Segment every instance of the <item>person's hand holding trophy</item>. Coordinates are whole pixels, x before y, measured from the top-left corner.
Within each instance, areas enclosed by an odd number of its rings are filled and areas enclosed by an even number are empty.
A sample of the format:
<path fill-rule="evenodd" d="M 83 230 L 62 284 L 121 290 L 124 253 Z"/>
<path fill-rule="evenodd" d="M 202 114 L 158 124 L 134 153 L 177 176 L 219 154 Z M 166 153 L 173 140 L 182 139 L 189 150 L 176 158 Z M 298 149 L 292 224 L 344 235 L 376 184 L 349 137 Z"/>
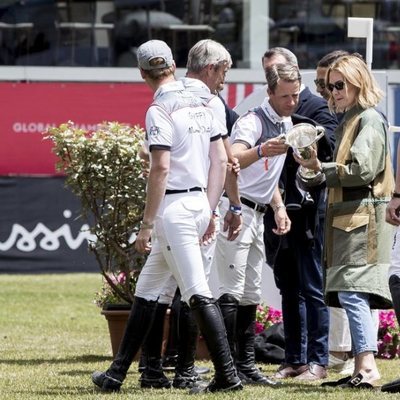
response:
<path fill-rule="evenodd" d="M 311 187 L 319 184 L 323 182 L 325 178 L 322 172 L 321 162 L 317 158 L 317 141 L 324 136 L 325 129 L 321 126 L 316 126 L 306 123 L 302 123 L 296 125 L 285 134 L 286 144 L 293 148 L 293 155 L 295 159 L 300 165 L 298 172 L 298 176 L 302 182 L 307 187 Z"/>

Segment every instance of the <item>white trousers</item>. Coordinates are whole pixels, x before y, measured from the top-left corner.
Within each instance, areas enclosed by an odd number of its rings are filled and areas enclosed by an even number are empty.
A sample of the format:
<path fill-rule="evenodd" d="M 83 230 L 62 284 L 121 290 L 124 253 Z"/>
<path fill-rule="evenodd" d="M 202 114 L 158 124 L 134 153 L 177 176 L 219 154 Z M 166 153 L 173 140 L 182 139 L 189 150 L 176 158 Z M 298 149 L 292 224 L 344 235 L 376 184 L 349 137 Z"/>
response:
<path fill-rule="evenodd" d="M 240 305 L 250 305 L 259 304 L 261 300 L 261 274 L 263 266 L 265 262 L 263 235 L 264 229 L 263 218 L 263 214 L 243 205 L 242 210 L 243 223 L 241 232 L 236 240 L 228 242 L 226 233 L 221 229 L 217 239 L 217 243 L 214 261 L 215 268 L 217 268 L 220 285 L 219 290 L 219 295 L 227 293 L 232 295 L 238 300 Z M 229 200 L 223 196 L 220 205 L 220 209 L 221 215 L 225 215 L 229 205 Z M 224 224 L 221 219 L 221 226 Z"/>
<path fill-rule="evenodd" d="M 203 261 L 204 271 L 206 275 L 207 283 L 209 278 L 210 274 L 216 247 L 216 240 L 213 240 L 212 242 L 206 245 L 202 244 L 200 248 Z M 175 293 L 178 286 L 175 277 L 171 274 L 171 275 L 164 287 L 159 297 L 158 302 L 162 304 L 171 304 L 173 298 Z M 216 233 L 220 232 L 219 231 L 219 218 L 215 218 L 216 225 Z"/>
<path fill-rule="evenodd" d="M 329 335 L 329 351 L 340 352 L 350 352 L 352 348 L 351 336 L 349 328 L 349 324 L 347 314 L 343 308 L 329 307 L 330 318 Z"/>
<path fill-rule="evenodd" d="M 172 300 L 176 287 L 171 283 L 172 275 L 181 290 L 182 299 L 187 302 L 195 294 L 207 297 L 212 297 L 207 281 L 199 242 L 209 224 L 211 212 L 206 194 L 201 192 L 183 193 L 166 195 L 161 206 L 155 222 L 155 227 L 152 242 L 152 250 L 140 274 L 137 285 L 135 295 L 153 301 L 157 300 L 161 295 Z"/>
<path fill-rule="evenodd" d="M 389 277 L 392 275 L 396 275 L 400 277 L 400 226 L 397 226 L 396 229 L 393 241 L 392 249 L 391 254 L 391 264 L 389 270 Z"/>

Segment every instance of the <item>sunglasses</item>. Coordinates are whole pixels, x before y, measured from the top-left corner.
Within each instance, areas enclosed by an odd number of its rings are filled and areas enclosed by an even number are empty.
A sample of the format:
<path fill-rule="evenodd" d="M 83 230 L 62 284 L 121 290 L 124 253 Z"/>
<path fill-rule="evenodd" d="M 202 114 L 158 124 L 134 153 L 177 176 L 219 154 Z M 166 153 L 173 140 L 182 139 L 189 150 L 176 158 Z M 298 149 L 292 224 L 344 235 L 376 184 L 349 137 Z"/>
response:
<path fill-rule="evenodd" d="M 320 87 L 321 89 L 325 89 L 326 87 L 325 80 L 323 79 L 315 79 L 314 81 L 315 85 Z"/>
<path fill-rule="evenodd" d="M 345 82 L 343 81 L 338 81 L 332 84 L 333 83 L 330 83 L 328 84 L 327 87 L 330 92 L 333 92 L 334 88 L 335 89 L 338 91 L 344 90 L 343 89 L 345 85 Z"/>

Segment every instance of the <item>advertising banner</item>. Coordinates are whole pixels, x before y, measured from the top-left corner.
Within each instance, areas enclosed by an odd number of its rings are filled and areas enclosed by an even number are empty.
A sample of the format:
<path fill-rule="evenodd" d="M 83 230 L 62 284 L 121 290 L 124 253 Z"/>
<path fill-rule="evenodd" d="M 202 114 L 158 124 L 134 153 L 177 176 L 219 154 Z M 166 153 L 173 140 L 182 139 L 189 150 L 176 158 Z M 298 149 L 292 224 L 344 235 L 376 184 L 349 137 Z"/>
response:
<path fill-rule="evenodd" d="M 19 174 L 33 174 L 37 175 L 46 174 L 55 174 L 55 157 L 51 152 L 51 142 L 43 139 L 43 132 L 50 126 L 56 126 L 69 120 L 85 129 L 94 129 L 98 123 L 105 121 L 116 121 L 133 125 L 138 124 L 144 126 L 145 111 L 152 101 L 153 95 L 150 89 L 144 83 L 131 83 L 127 84 L 109 83 L 8 83 L 2 82 L 0 86 L 0 96 L 2 107 L 2 112 L 0 120 L 0 135 L 1 139 L 0 154 L 0 175 Z"/>
<path fill-rule="evenodd" d="M 38 273 L 69 272 L 99 272 L 94 255 L 88 251 L 88 241 L 91 237 L 86 222 L 79 218 L 80 210 L 80 203 L 77 197 L 68 189 L 64 187 L 64 177 L 45 178 L 7 177 L 1 177 L 0 182 L 1 195 L 0 200 L 0 273 Z"/>
<path fill-rule="evenodd" d="M 153 98 L 153 93 L 145 83 L 80 83 L 48 82 L 0 82 L 0 99 L 2 106 L 2 112 L 0 120 L 0 175 L 55 175 L 55 157 L 51 152 L 51 142 L 44 139 L 43 132 L 50 126 L 56 126 L 70 120 L 84 129 L 91 130 L 95 129 L 96 124 L 106 121 L 116 121 L 133 125 L 138 124 L 144 127 L 145 113 Z M 240 102 L 259 85 L 250 84 L 227 84 L 222 94 L 229 105 L 233 107 Z"/>

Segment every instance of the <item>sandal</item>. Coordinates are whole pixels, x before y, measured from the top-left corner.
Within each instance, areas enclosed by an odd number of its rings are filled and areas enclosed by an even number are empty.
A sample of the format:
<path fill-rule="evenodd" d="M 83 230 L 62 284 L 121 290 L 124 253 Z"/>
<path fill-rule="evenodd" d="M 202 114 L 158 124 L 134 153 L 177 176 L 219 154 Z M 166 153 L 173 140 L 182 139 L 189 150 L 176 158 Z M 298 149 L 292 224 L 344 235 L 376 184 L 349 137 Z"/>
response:
<path fill-rule="evenodd" d="M 334 387 L 342 385 L 347 383 L 352 379 L 351 374 L 350 376 L 344 377 L 336 381 L 332 381 L 324 382 L 319 386 L 323 387 Z"/>
<path fill-rule="evenodd" d="M 377 388 L 376 386 L 375 386 L 371 383 L 367 382 L 363 382 L 363 378 L 364 380 L 366 378 L 360 373 L 355 376 L 355 377 L 351 379 L 346 383 L 339 385 L 339 387 L 343 388 L 364 389 L 369 389 L 369 390 Z"/>

